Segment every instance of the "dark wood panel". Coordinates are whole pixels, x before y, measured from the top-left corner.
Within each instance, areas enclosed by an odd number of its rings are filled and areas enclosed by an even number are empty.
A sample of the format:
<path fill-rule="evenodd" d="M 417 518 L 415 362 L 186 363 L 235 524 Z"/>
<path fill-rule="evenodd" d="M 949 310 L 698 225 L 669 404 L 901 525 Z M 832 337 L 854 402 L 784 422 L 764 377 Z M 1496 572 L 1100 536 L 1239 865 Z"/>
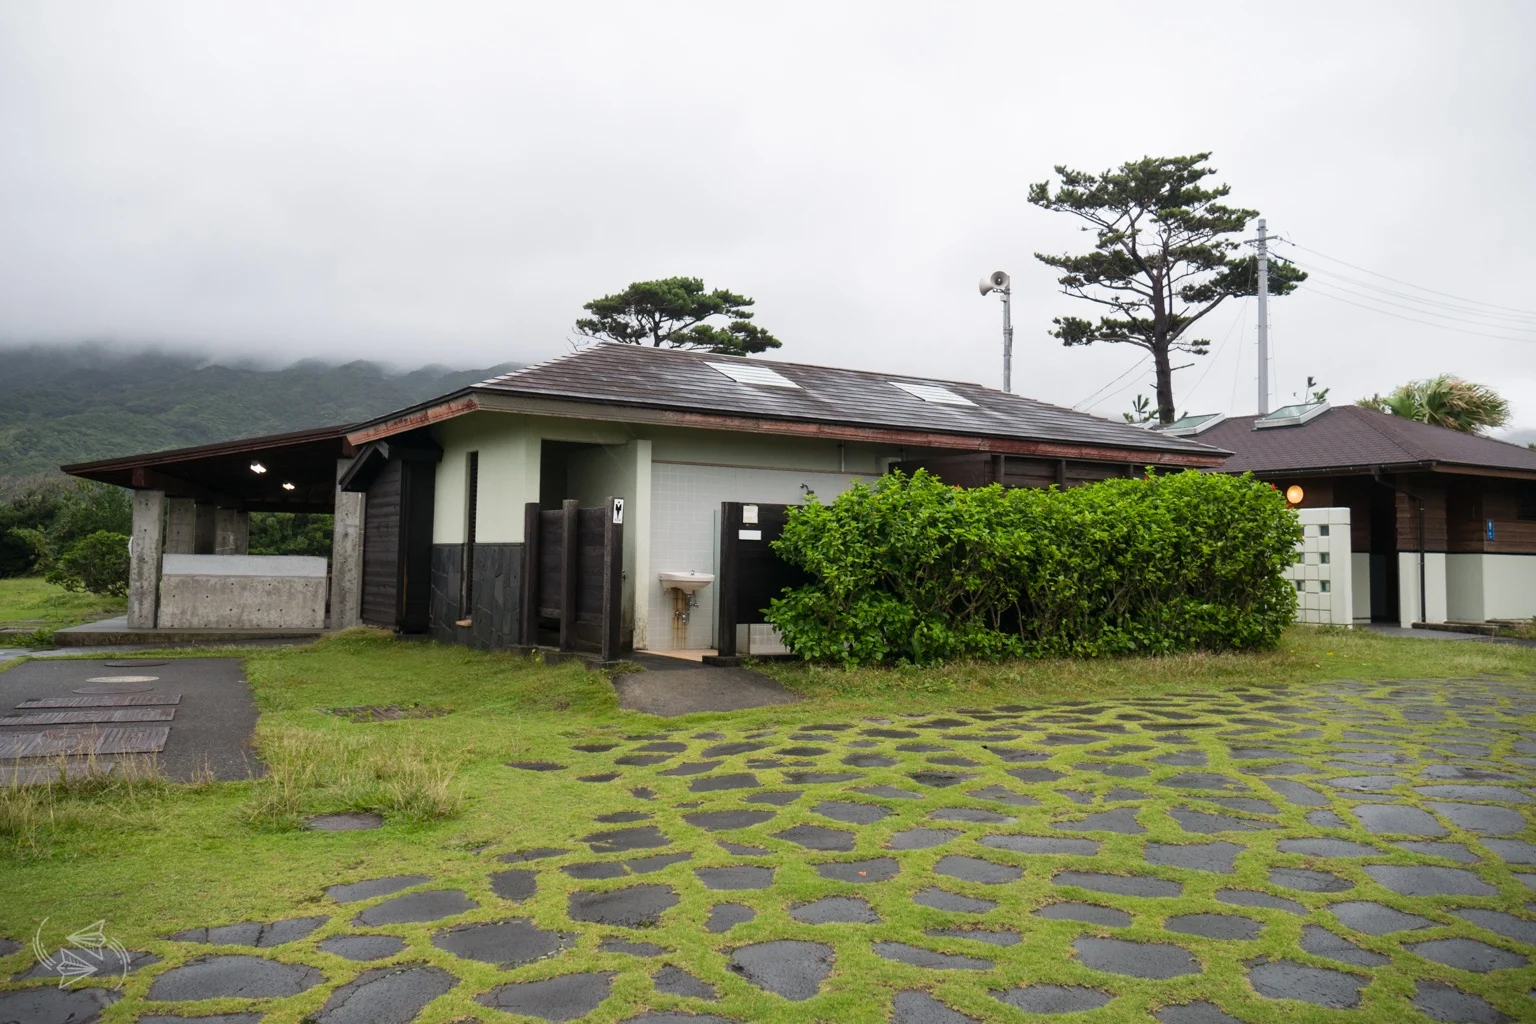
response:
<path fill-rule="evenodd" d="M 1484 521 L 1478 524 L 1486 536 L 1486 519 L 1493 519 L 1495 538 L 1490 542 L 1485 540 L 1483 550 L 1494 553 L 1525 554 L 1536 554 L 1536 519 L 1520 519 L 1522 513 L 1530 515 L 1536 494 L 1536 486 L 1516 481 L 1486 481 L 1483 499 Z"/>
<path fill-rule="evenodd" d="M 1446 550 L 1447 541 L 1445 492 L 1442 484 L 1434 479 L 1421 476 L 1411 476 L 1395 479 L 1398 486 L 1417 495 L 1417 499 L 1400 490 L 1396 497 L 1397 545 L 1399 551 L 1416 551 L 1420 549 L 1420 523 L 1419 510 L 1420 498 L 1423 503 L 1423 550 L 1433 552 Z"/>
<path fill-rule="evenodd" d="M 408 633 L 426 633 L 430 623 L 430 576 L 433 522 L 435 507 L 436 463 L 423 461 L 404 462 L 402 503 L 401 544 L 401 630 Z"/>
<path fill-rule="evenodd" d="M 1042 489 L 1058 484 L 1060 460 L 1026 458 L 1022 457 L 1006 457 L 1003 473 L 1003 483 L 1005 487 L 1014 488 L 1020 487 Z"/>
<path fill-rule="evenodd" d="M 363 622 L 391 629 L 398 628 L 400 619 L 399 596 L 401 497 L 403 486 L 403 463 L 395 461 L 386 465 L 369 485 L 365 500 L 361 616 Z"/>

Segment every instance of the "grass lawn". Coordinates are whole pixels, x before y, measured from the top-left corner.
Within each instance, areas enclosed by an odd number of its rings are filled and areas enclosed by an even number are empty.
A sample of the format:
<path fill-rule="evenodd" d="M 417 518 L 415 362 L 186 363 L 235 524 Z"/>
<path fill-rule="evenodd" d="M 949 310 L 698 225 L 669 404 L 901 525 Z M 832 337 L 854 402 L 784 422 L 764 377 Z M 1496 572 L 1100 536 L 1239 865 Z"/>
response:
<path fill-rule="evenodd" d="M 40 578 L 27 577 L 0 579 L 0 628 L 57 629 L 122 613 L 126 606 L 125 599 L 73 593 Z"/>
<path fill-rule="evenodd" d="M 1522 916 L 1535 876 L 1521 877 L 1519 842 L 1536 842 L 1530 819 L 1497 840 L 1461 825 L 1447 805 L 1522 816 L 1536 756 L 1536 649 L 1296 628 L 1275 653 L 852 672 L 779 664 L 765 669 L 805 699 L 793 705 L 664 721 L 619 710 L 606 676 L 579 667 L 428 644 L 397 644 L 360 630 L 306 647 L 242 651 L 259 709 L 258 745 L 271 770 L 262 781 L 180 786 L 133 778 L 0 794 L 0 937 L 28 940 L 45 917 L 60 935 L 103 918 L 110 937 L 163 961 L 131 976 L 102 1021 L 129 1022 L 146 1013 L 266 1011 L 265 1024 L 296 1024 L 319 1012 L 333 990 L 371 967 L 321 950 L 322 939 L 354 930 L 399 936 L 408 948 L 382 964 L 433 963 L 462 982 L 423 1010 L 422 1022 L 522 1020 L 475 1001 L 504 985 L 606 971 L 609 996 L 584 1020 L 612 1024 L 651 1009 L 760 1022 L 886 1022 L 895 992 L 921 990 L 976 1021 L 1041 1021 L 1014 1007 L 1042 983 L 1113 997 L 1106 1008 L 1059 1021 L 1144 1021 L 1155 1008 L 1206 999 L 1245 1022 L 1414 1021 L 1417 985 L 1436 980 L 1483 999 L 1514 1019 L 1532 1019 L 1536 966 L 1464 971 L 1436 960 L 1421 940 L 1470 939 L 1518 960 L 1536 950 L 1450 913 L 1465 906 Z M 320 968 L 325 983 L 283 1000 L 148 1003 L 154 977 L 208 953 L 208 946 L 165 939 L 181 929 L 304 916 L 328 918 L 312 935 L 274 949 L 216 948 Z M 353 925 L 356 912 L 386 899 L 341 906 L 323 894 L 330 885 L 404 874 L 431 876 L 418 890 L 459 889 L 478 907 L 437 922 Z M 796 1002 L 768 993 L 730 966 L 735 950 L 778 940 L 817 943 L 836 954 L 813 996 Z M 452 954 L 433 943 L 445 928 L 523 919 L 550 936 L 548 954 L 508 969 Z M 585 894 L 659 885 L 677 897 L 649 928 L 581 920 Z M 1306 984 L 1349 988 L 1358 1005 L 1348 1012 L 1259 994 L 1269 976 L 1248 966 L 1263 957 L 1321 971 Z M 1482 859 L 1470 865 L 1396 845 L 1415 835 L 1372 833 L 1353 807 L 1417 810 L 1440 840 Z M 1464 871 L 1476 895 L 1412 896 L 1379 880 L 1372 865 Z M 1378 935 L 1351 929 L 1328 906 L 1363 900 L 1429 919 L 1427 929 Z M 1154 979 L 1092 968 L 1093 957 L 1137 948 L 1115 943 L 1151 943 L 1190 972 Z M 1261 928 L 1251 940 L 1205 938 L 1171 930 L 1169 918 L 1218 913 Z M 863 900 L 878 923 L 802 923 L 790 910 L 835 896 Z M 298 827 L 307 814 L 377 810 L 387 821 L 376 831 L 319 834 Z M 695 872 L 732 865 L 772 870 L 771 887 L 715 891 Z M 659 991 L 651 979 L 665 964 L 683 968 L 719 993 L 714 1003 Z M 1228 870 L 1197 870 L 1152 853 L 1152 846 L 1216 852 L 1233 847 Z M 1112 925 L 1046 918 L 1035 911 L 1065 900 L 1127 915 Z M 1300 837 L 1325 837 L 1370 847 L 1369 856 L 1326 856 L 1282 847 Z M 803 825 L 848 835 L 847 850 L 812 850 L 778 834 Z M 424 716 L 361 722 L 320 708 L 402 706 Z M 1425 786 L 1463 784 L 1495 770 L 1500 795 L 1419 793 Z M 925 906 L 932 889 L 996 905 L 968 912 Z M 1160 883 L 1157 895 L 1105 893 L 1103 875 Z M 1321 929 L 1352 944 L 1343 954 L 1308 952 Z M 606 939 L 653 943 L 665 952 L 639 956 L 603 947 Z M 1228 890 L 1288 900 L 1290 908 L 1224 900 Z M 741 828 L 717 831 L 716 811 L 755 811 Z M 1010 835 L 1076 840 L 1028 853 Z M 0 959 L 0 978 L 31 964 L 25 949 Z M 750 774 L 756 786 L 713 789 L 699 782 Z M 531 862 L 500 857 L 538 847 L 563 851 Z M 750 919 L 716 932 L 721 904 Z M 521 770 L 507 761 L 551 761 L 559 771 Z M 758 793 L 799 793 L 784 805 L 752 799 Z M 936 953 L 956 970 L 913 965 Z"/>

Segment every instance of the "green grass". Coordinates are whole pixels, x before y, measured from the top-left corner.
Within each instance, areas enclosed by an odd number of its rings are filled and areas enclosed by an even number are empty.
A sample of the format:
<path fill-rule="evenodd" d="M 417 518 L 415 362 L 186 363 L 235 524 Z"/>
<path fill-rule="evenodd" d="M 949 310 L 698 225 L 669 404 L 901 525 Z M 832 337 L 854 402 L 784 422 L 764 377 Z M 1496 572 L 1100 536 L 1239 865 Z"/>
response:
<path fill-rule="evenodd" d="M 315 914 L 332 917 L 311 939 L 266 954 L 321 967 L 329 984 L 271 1006 L 266 1024 L 296 1024 L 319 1010 L 330 990 L 366 969 L 317 950 L 319 938 L 347 931 L 354 908 L 340 908 L 322 897 L 327 885 L 402 873 L 432 874 L 431 888 L 461 888 L 481 906 L 454 923 L 528 917 L 541 928 L 577 933 L 573 949 L 511 972 L 450 956 L 430 944 L 437 925 L 389 926 L 411 947 L 393 962 L 436 962 L 466 981 L 427 1009 L 422 1022 L 515 1020 L 474 1003 L 473 995 L 500 984 L 583 970 L 617 970 L 612 997 L 589 1020 L 610 1024 L 652 1007 L 756 1021 L 884 1022 L 892 989 L 920 987 L 980 1019 L 1025 1022 L 986 991 L 1042 981 L 1105 986 L 1120 994 L 1118 1019 L 1143 1019 L 1146 1009 L 1200 995 L 1255 1023 L 1408 1020 L 1413 976 L 1447 979 L 1518 1016 L 1536 968 L 1474 976 L 1410 956 L 1387 939 L 1352 938 L 1391 956 L 1356 1015 L 1256 999 L 1242 976 L 1244 959 L 1266 954 L 1340 968 L 1294 951 L 1303 920 L 1283 912 L 1232 908 L 1212 901 L 1219 886 L 1277 891 L 1264 877 L 1271 865 L 1307 866 L 1308 858 L 1274 852 L 1275 840 L 1305 826 L 1300 809 L 1283 808 L 1280 831 L 1240 834 L 1249 848 L 1234 877 L 1164 868 L 1158 875 L 1186 883 L 1178 900 L 1113 899 L 1139 917 L 1114 937 L 1169 941 L 1157 921 L 1167 914 L 1216 911 L 1247 914 L 1267 924 L 1261 941 L 1235 944 L 1172 936 L 1205 964 L 1203 975 L 1148 982 L 1097 974 L 1076 962 L 1069 949 L 1083 926 L 1032 918 L 1028 909 L 1062 895 L 1103 903 L 1106 897 L 1051 887 L 1055 868 L 1148 874 L 1135 857 L 1142 840 L 1190 843 L 1192 838 L 1165 819 L 1166 792 L 1145 802 L 1146 836 L 1101 835 L 1097 857 L 1010 855 L 973 843 L 901 854 L 902 875 L 880 886 L 831 885 L 814 871 L 814 862 L 877 856 L 887 837 L 938 806 L 979 804 L 959 788 L 928 791 L 925 801 L 887 801 L 893 816 L 863 829 L 857 855 L 791 853 L 767 836 L 796 823 L 838 826 L 810 812 L 817 799 L 849 799 L 844 786 L 822 785 L 762 827 L 721 837 L 689 826 L 678 803 L 703 800 L 702 810 L 742 806 L 737 792 L 690 795 L 687 779 L 661 775 L 667 765 L 627 767 L 617 783 L 583 784 L 576 776 L 609 768 L 616 753 L 575 753 L 571 744 L 647 732 L 745 734 L 773 726 L 779 738 L 799 724 L 1009 704 L 1145 699 L 1192 704 L 1236 686 L 1291 687 L 1310 700 L 1346 690 L 1328 681 L 1536 676 L 1536 650 L 1500 645 L 1395 639 L 1349 632 L 1294 629 L 1276 653 L 968 666 L 923 671 L 842 671 L 780 664 L 766 669 L 806 699 L 796 705 L 665 721 L 620 711 L 606 677 L 578 666 L 427 644 L 397 644 L 360 630 L 304 647 L 221 652 L 242 654 L 261 715 L 256 742 L 272 771 L 260 781 L 176 786 L 142 776 L 0 795 L 0 935 L 27 939 L 43 918 L 66 930 L 106 917 L 108 934 L 132 949 L 149 949 L 174 966 L 208 951 L 162 937 L 190 927 Z M 1027 867 L 1021 882 L 1000 888 L 943 881 L 954 890 L 1002 901 L 985 923 L 1024 930 L 1025 942 L 1006 949 L 922 934 L 955 918 L 910 902 L 925 869 L 949 852 Z M 644 877 L 580 883 L 557 871 L 558 865 L 596 859 L 578 841 L 603 813 L 641 809 L 693 859 Z M 637 882 L 670 883 L 684 898 L 652 932 L 631 935 L 675 950 L 660 962 L 599 951 L 599 939 L 623 930 L 571 923 L 564 914 L 569 890 L 618 888 Z M 837 946 L 836 971 L 813 1001 L 790 1004 L 749 985 L 725 967 L 730 948 L 789 936 Z M 1449 905 L 1482 905 L 1518 913 L 1528 894 L 1501 864 L 1484 869 L 1501 896 L 1430 900 L 1401 897 L 1372 884 L 1353 861 L 1329 861 L 1326 868 L 1362 882 L 1362 896 L 1448 922 L 1430 936 L 1489 936 L 1442 912 Z M 516 908 L 495 896 L 489 885 L 495 854 L 538 846 L 565 847 L 571 855 L 539 864 L 539 892 Z M 987 975 L 923 970 L 880 959 L 870 949 L 870 937 L 997 960 Z M 867 896 L 885 924 L 802 926 L 786 916 L 788 906 L 834 893 Z M 996 782 L 1040 794 L 1044 806 L 1006 811 L 1021 820 L 1003 830 L 1047 835 L 1047 823 L 1085 811 L 1052 790 L 1023 785 L 993 769 L 974 785 Z M 743 862 L 776 866 L 776 884 L 769 890 L 710 893 L 693 881 L 694 868 Z M 663 962 L 682 965 L 722 991 L 717 1007 L 655 994 L 647 976 Z M 373 832 L 318 834 L 295 827 L 308 814 L 351 810 L 381 811 L 387 825 Z M 414 704 L 446 715 L 359 724 L 321 709 Z M 723 936 L 704 931 L 711 903 L 746 903 L 759 916 Z M 142 1012 L 151 975 L 134 975 L 104 1022 L 127 1022 Z M 899 765 L 869 772 L 867 782 L 911 785 L 904 773 L 929 764 L 882 741 Z M 1101 756 L 1068 746 L 1049 762 L 1065 771 L 1079 758 L 1143 763 L 1150 754 Z M 1222 739 L 1189 730 L 1216 770 L 1235 769 Z M 714 842 L 719 837 L 776 849 L 767 859 L 731 857 Z M 549 759 L 570 766 L 552 774 L 508 769 L 513 759 Z M 1315 911 L 1304 920 L 1329 924 L 1324 895 L 1283 893 Z M 1088 776 L 1078 788 L 1100 792 L 1150 783 Z M 1328 756 L 1327 741 L 1302 743 L 1297 759 L 1319 766 Z M 228 1000 L 198 1005 L 198 1015 L 250 1008 Z M 0 978 L 26 967 L 24 951 L 0 962 Z M 1326 834 L 1370 842 L 1362 830 L 1346 827 Z M 633 786 L 652 787 L 658 800 L 636 801 Z M 1398 721 L 1394 725 L 1427 734 L 1438 727 Z M 1398 852 L 1395 863 L 1440 863 Z M 1108 724 L 1123 705 L 1094 715 Z M 719 771 L 747 770 L 738 757 Z M 842 752 L 818 759 L 830 771 Z"/>
<path fill-rule="evenodd" d="M 0 628 L 55 629 L 120 614 L 126 606 L 125 599 L 73 593 L 39 578 L 0 578 Z"/>

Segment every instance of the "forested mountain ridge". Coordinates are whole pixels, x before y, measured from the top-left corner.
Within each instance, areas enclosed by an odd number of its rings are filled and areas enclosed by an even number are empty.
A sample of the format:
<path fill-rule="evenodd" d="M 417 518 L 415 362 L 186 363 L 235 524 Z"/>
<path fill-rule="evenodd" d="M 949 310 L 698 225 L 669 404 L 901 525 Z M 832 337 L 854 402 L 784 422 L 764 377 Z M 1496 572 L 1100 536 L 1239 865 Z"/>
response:
<path fill-rule="evenodd" d="M 67 346 L 0 348 L 0 495 L 14 488 L 23 478 L 56 475 L 58 465 L 160 449 L 206 444 L 240 437 L 352 422 L 407 406 L 515 368 L 517 363 L 462 371 L 433 366 L 402 373 L 366 360 L 337 365 L 310 359 L 272 370 L 203 356 L 157 352 L 128 352 L 92 343 Z"/>

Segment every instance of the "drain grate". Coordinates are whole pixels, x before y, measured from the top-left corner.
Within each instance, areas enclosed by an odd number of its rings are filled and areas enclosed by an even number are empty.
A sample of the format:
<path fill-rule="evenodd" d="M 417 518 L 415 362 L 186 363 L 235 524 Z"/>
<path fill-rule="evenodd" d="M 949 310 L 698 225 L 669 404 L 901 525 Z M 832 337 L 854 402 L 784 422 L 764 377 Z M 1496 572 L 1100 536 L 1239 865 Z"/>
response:
<path fill-rule="evenodd" d="M 148 708 L 103 709 L 67 711 L 55 711 L 24 715 L 13 715 L 0 717 L 0 726 L 45 726 L 79 724 L 94 724 L 144 722 L 168 722 L 173 720 L 177 709 L 173 707 L 154 707 Z"/>
<path fill-rule="evenodd" d="M 126 728 L 118 727 L 77 729 L 65 728 L 22 733 L 0 734 L 0 759 L 19 759 L 54 756 L 63 754 L 78 755 L 157 753 L 163 750 L 170 731 L 169 726 L 140 726 Z"/>
<path fill-rule="evenodd" d="M 163 695 L 140 693 L 127 694 L 34 698 L 17 705 L 18 710 L 141 706 L 152 705 L 175 705 L 180 703 L 181 694 Z"/>

